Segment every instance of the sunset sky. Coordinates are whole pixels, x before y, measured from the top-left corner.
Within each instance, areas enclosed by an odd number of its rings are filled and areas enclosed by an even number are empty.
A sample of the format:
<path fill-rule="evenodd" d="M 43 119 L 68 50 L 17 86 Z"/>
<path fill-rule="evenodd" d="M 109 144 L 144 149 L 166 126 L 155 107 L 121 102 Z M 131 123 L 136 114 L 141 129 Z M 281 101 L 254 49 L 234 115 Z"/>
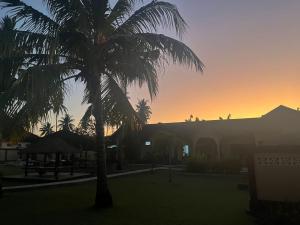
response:
<path fill-rule="evenodd" d="M 191 113 L 201 119 L 217 119 L 221 116 L 225 117 L 230 113 L 232 118 L 253 117 L 260 116 L 281 104 L 295 108 L 300 107 L 300 75 L 300 0 L 294 0 L 171 0 L 172 3 L 176 4 L 189 25 L 189 29 L 182 40 L 193 49 L 204 63 L 206 67 L 203 74 L 193 72 L 184 67 L 172 66 L 167 67 L 160 77 L 160 90 L 158 95 L 151 104 L 153 114 L 150 122 L 154 123 L 161 122 L 168 122 L 183 121 L 188 118 Z M 78 121 L 86 108 L 81 105 L 82 86 L 73 84 L 66 103 L 70 112 Z M 149 99 L 146 88 L 140 89 L 132 87 L 130 91 L 130 100 L 135 105 L 138 99 L 144 98 Z M 34 0 L 27 1 L 38 7 L 41 1 Z"/>

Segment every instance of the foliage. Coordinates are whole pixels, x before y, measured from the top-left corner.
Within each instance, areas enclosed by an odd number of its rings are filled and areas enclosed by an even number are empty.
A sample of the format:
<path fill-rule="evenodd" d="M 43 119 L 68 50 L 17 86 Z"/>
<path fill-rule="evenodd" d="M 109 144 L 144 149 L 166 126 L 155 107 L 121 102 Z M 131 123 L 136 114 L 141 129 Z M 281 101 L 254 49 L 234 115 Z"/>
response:
<path fill-rule="evenodd" d="M 66 131 L 73 131 L 75 129 L 75 125 L 73 124 L 74 120 L 71 115 L 70 116 L 67 112 L 64 117 L 61 118 L 61 120 L 59 120 L 59 128 Z"/>
<path fill-rule="evenodd" d="M 138 137 L 138 133 L 135 131 L 128 131 L 123 139 L 122 144 L 124 155 L 126 161 L 135 163 L 139 160 L 141 155 L 140 148 L 141 144 L 139 139 Z"/>
<path fill-rule="evenodd" d="M 184 120 L 186 121 L 185 122 L 200 122 L 200 121 L 199 117 L 196 116 L 194 121 L 193 121 L 194 117 L 192 114 L 191 114 L 189 118 Z"/>
<path fill-rule="evenodd" d="M 182 152 L 183 143 L 181 139 L 175 134 L 170 132 L 159 132 L 153 136 L 151 141 L 152 141 L 151 149 L 150 150 L 148 156 L 146 157 L 150 157 L 152 153 L 153 155 L 153 159 L 157 162 L 159 162 L 168 163 L 170 154 L 171 154 L 171 157 L 172 161 L 175 160 L 175 154 L 178 149 Z"/>
<path fill-rule="evenodd" d="M 90 118 L 86 121 L 81 120 L 78 126 L 75 130 L 75 132 L 81 135 L 86 135 L 92 137 L 96 135 L 95 130 L 96 132 L 95 124 L 95 120 L 92 118 Z"/>
<path fill-rule="evenodd" d="M 144 99 L 140 100 L 139 100 L 137 105 L 136 106 L 136 110 L 139 117 L 144 124 L 148 124 L 147 123 L 151 116 L 152 112 L 151 113 L 151 108 L 148 104 L 148 101 Z"/>
<path fill-rule="evenodd" d="M 192 114 L 191 114 L 189 118 L 184 121 L 186 122 L 192 122 L 194 117 Z"/>
<path fill-rule="evenodd" d="M 37 111 L 35 115 L 40 116 L 45 112 L 49 111 L 49 107 L 41 107 L 41 101 L 48 102 L 56 91 L 56 96 L 66 91 L 66 82 L 71 79 L 85 84 L 85 91 L 83 102 L 89 104 L 88 112 L 84 115 L 94 116 L 96 123 L 96 137 L 99 157 L 97 157 L 98 175 L 96 203 L 103 206 L 112 204 L 106 180 L 104 142 L 104 127 L 107 116 L 115 118 L 133 128 L 139 128 L 141 123 L 135 111 L 131 105 L 123 88 L 124 84 L 131 85 L 136 84 L 140 86 L 147 84 L 151 99 L 158 93 L 158 69 L 163 67 L 168 62 L 185 65 L 198 71 L 202 71 L 203 65 L 195 53 L 183 43 L 165 35 L 156 33 L 160 28 L 173 30 L 181 38 L 186 28 L 186 24 L 175 5 L 161 1 L 151 1 L 135 11 L 138 2 L 143 3 L 143 1 L 127 0 L 118 0 L 115 5 L 111 5 L 109 0 L 76 0 L 72 1 L 52 0 L 46 0 L 42 1 L 47 13 L 37 10 L 20 0 L 0 0 L 1 6 L 9 10 L 10 15 L 20 24 L 20 28 L 11 32 L 15 35 L 14 44 L 24 51 L 21 58 L 28 63 L 20 74 L 21 81 L 16 90 L 31 97 L 26 99 L 37 99 L 39 104 L 32 104 L 30 110 Z M 99 195 L 103 199 L 102 204 Z"/>
<path fill-rule="evenodd" d="M 255 214 L 257 221 L 258 225 L 299 225 L 300 223 L 300 203 L 284 203 L 266 202 L 262 202 L 262 209 L 256 214 Z"/>
<path fill-rule="evenodd" d="M 147 83 L 151 97 L 157 93 L 157 74 L 156 69 L 162 65 L 168 58 L 175 63 L 185 64 L 191 67 L 195 66 L 196 70 L 202 70 L 203 65 L 196 55 L 187 46 L 176 40 L 163 35 L 159 35 L 151 32 L 157 31 L 159 27 L 174 29 L 179 36 L 183 35 L 186 25 L 175 6 L 166 2 L 152 1 L 133 13 L 136 1 L 118 1 L 114 7 L 110 7 L 109 2 L 83 1 L 71 3 L 53 0 L 44 1 L 50 15 L 45 15 L 20 1 L 1 0 L 2 6 L 9 9 L 11 14 L 20 22 L 22 29 L 15 31 L 17 45 L 26 48 L 26 54 L 22 55 L 25 60 L 31 62 L 31 66 L 26 70 L 31 73 L 42 74 L 45 81 L 46 71 L 52 74 L 51 79 L 44 83 L 49 85 L 49 82 L 60 82 L 66 78 L 71 77 L 86 84 L 86 93 L 84 101 L 91 103 L 95 90 L 94 86 L 98 83 L 93 74 L 98 73 L 102 78 L 102 96 L 109 114 L 121 112 L 122 120 L 133 118 L 133 109 L 129 110 L 125 105 L 129 106 L 129 102 L 125 96 L 120 86 L 123 82 L 130 84 L 136 82 L 140 85 Z M 40 89 L 45 89 L 40 80 L 35 80 L 39 82 Z M 72 76 L 75 70 L 79 72 Z M 39 79 L 35 75 L 34 79 Z"/>
<path fill-rule="evenodd" d="M 1 199 L 3 195 L 2 186 L 3 188 L 2 180 L 2 176 L 3 176 L 1 172 L 0 173 L 0 197 Z"/>
<path fill-rule="evenodd" d="M 225 159 L 218 161 L 219 160 L 215 161 L 199 160 L 191 159 L 187 162 L 186 166 L 186 170 L 189 172 L 202 173 L 202 172 L 223 173 L 239 173 L 241 168 L 241 162 L 238 160 L 229 160 Z"/>
<path fill-rule="evenodd" d="M 13 136 L 22 135 L 25 129 L 29 129 L 38 123 L 40 118 L 46 118 L 49 111 L 59 99 L 63 99 L 64 88 L 58 83 L 54 83 L 54 74 L 47 73 L 47 67 L 44 66 L 45 73 L 42 77 L 37 74 L 37 70 L 33 67 L 27 68 L 34 62 L 27 58 L 34 55 L 35 48 L 29 48 L 28 44 L 32 41 L 26 34 L 26 32 L 22 32 L 23 38 L 16 29 L 16 24 L 17 18 L 4 17 L 0 24 L 0 132 L 2 132 L 7 139 Z"/>
<path fill-rule="evenodd" d="M 47 136 L 53 133 L 53 127 L 49 122 L 45 122 L 47 123 L 42 124 L 41 129 L 40 127 L 41 136 Z"/>

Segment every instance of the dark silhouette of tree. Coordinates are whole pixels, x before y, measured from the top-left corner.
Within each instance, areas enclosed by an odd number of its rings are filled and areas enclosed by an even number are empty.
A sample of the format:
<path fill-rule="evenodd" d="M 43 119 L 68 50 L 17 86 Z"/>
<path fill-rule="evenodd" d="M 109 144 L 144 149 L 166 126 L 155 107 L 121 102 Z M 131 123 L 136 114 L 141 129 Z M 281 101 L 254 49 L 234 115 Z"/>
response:
<path fill-rule="evenodd" d="M 61 120 L 59 120 L 59 125 L 58 125 L 60 129 L 67 131 L 73 131 L 75 127 L 74 123 L 73 125 L 74 120 L 71 115 L 70 116 L 67 112 L 64 117 L 61 118 Z"/>
<path fill-rule="evenodd" d="M 185 122 L 192 122 L 193 120 L 193 115 L 191 114 L 189 118 L 190 119 L 186 119 Z"/>
<path fill-rule="evenodd" d="M 33 63 L 28 57 L 31 53 L 30 51 L 34 48 L 29 46 L 33 39 L 26 39 L 25 31 L 20 34 L 16 27 L 16 18 L 12 18 L 7 16 L 0 21 L 0 132 L 7 138 L 18 136 L 22 136 L 25 130 L 30 130 L 39 123 L 40 119 L 45 119 L 49 111 L 53 108 L 54 104 L 58 99 L 62 99 L 64 95 L 64 91 L 59 84 L 55 85 L 52 85 L 48 82 L 50 77 L 44 74 L 39 79 L 33 68 L 26 70 L 27 66 Z M 45 80 L 45 82 L 40 82 L 41 78 Z"/>
<path fill-rule="evenodd" d="M 22 1 L 0 0 L 1 6 L 12 10 L 9 12 L 18 20 L 21 26 L 17 32 L 17 45 L 26 49 L 25 60 L 30 63 L 24 71 L 25 77 L 34 78 L 34 82 L 38 83 L 39 89 L 45 89 L 66 90 L 66 81 L 72 79 L 83 82 L 85 86 L 84 102 L 90 104 L 91 115 L 95 118 L 96 130 L 97 160 L 97 188 L 95 206 L 100 207 L 107 207 L 112 206 L 112 198 L 107 184 L 106 169 L 106 158 L 104 142 L 104 133 L 105 115 L 118 114 L 121 121 L 133 127 L 140 123 L 122 88 L 122 84 L 132 84 L 136 82 L 140 85 L 147 84 L 151 98 L 158 93 L 158 79 L 157 68 L 164 65 L 165 61 L 186 65 L 194 68 L 198 71 L 202 71 L 203 65 L 193 51 L 180 41 L 164 35 L 155 33 L 160 28 L 175 30 L 176 34 L 181 37 L 185 30 L 186 24 L 175 6 L 171 3 L 159 1 L 152 1 L 135 11 L 137 0 L 119 0 L 112 7 L 108 0 L 91 0 L 77 1 L 47 0 L 43 1 L 48 10 L 46 14 L 33 8 Z"/>
<path fill-rule="evenodd" d="M 49 135 L 53 133 L 53 126 L 48 122 L 47 122 L 43 124 L 40 129 L 41 135 L 41 136 L 45 136 Z"/>
<path fill-rule="evenodd" d="M 151 108 L 148 104 L 148 101 L 144 99 L 140 100 L 139 100 L 136 106 L 136 110 L 139 117 L 144 124 L 148 124 L 147 123 L 150 118 L 152 113 Z"/>
<path fill-rule="evenodd" d="M 228 113 L 227 120 L 230 120 L 231 118 L 231 114 L 229 114 Z"/>
<path fill-rule="evenodd" d="M 93 118 L 89 118 L 87 121 L 81 121 L 75 131 L 77 133 L 81 135 L 91 136 L 92 137 L 96 135 L 95 130 L 95 120 Z"/>
<path fill-rule="evenodd" d="M 54 101 L 53 104 L 53 108 L 52 110 L 55 115 L 55 130 L 57 133 L 58 129 L 58 117 L 59 113 L 62 113 L 67 111 L 66 107 L 63 104 L 64 100 L 64 96 L 62 95 L 58 96 Z"/>

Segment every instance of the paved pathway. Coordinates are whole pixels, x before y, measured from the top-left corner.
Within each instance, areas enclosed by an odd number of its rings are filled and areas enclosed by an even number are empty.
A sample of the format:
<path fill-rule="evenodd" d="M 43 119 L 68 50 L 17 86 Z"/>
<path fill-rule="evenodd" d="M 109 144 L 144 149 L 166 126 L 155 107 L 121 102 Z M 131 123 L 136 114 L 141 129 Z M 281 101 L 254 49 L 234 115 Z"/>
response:
<path fill-rule="evenodd" d="M 97 179 L 97 177 L 92 177 L 88 178 L 85 178 L 73 180 L 65 181 L 54 182 L 48 183 L 38 184 L 26 185 L 16 186 L 2 187 L 3 191 L 21 191 L 25 190 L 41 188 L 48 187 L 53 187 L 65 185 L 82 183 L 87 182 L 93 181 Z M 131 171 L 113 174 L 107 175 L 108 178 L 112 178 L 130 175 L 139 174 L 149 172 L 153 169 L 149 168 L 151 169 L 146 169 Z M 154 168 L 154 170 L 159 170 L 168 169 L 165 167 L 156 167 L 158 168 Z"/>

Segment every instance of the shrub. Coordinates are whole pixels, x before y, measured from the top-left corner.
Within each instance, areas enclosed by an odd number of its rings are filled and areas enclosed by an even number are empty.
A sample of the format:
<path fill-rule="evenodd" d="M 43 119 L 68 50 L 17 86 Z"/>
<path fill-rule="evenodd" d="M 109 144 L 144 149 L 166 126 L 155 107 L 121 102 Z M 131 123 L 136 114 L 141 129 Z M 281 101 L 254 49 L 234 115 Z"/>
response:
<path fill-rule="evenodd" d="M 299 225 L 300 223 L 300 203 L 271 203 L 273 202 L 269 203 L 263 204 L 263 210 L 258 213 L 256 213 L 257 224 L 262 225 Z"/>
<path fill-rule="evenodd" d="M 187 162 L 186 166 L 186 170 L 189 172 L 201 173 L 203 172 L 222 173 L 239 173 L 241 168 L 241 164 L 239 160 L 230 160 L 212 161 L 208 161 L 191 159 Z"/>
<path fill-rule="evenodd" d="M 217 171 L 222 172 L 222 171 L 226 173 L 239 173 L 241 169 L 241 162 L 238 160 L 223 160 L 216 163 L 216 167 Z"/>
<path fill-rule="evenodd" d="M 2 174 L 0 171 L 0 198 L 1 198 L 3 194 L 2 185 Z"/>
<path fill-rule="evenodd" d="M 188 161 L 186 165 L 186 170 L 189 172 L 196 172 L 194 173 L 201 172 L 208 172 L 209 169 L 208 162 L 204 161 L 199 161 L 191 159 L 191 160 Z"/>

